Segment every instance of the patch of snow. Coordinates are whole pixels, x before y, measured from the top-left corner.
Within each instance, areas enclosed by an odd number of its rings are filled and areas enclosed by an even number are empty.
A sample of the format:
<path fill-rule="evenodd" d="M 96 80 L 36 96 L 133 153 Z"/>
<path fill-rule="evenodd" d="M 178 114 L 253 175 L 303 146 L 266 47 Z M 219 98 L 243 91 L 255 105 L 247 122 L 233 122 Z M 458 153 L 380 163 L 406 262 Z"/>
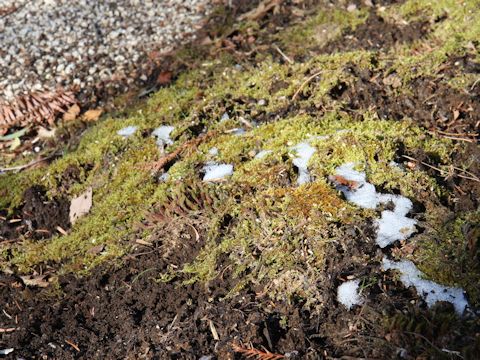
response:
<path fill-rule="evenodd" d="M 398 270 L 401 274 L 400 280 L 407 287 L 414 286 L 418 294 L 420 294 L 425 300 L 429 307 L 440 301 L 446 301 L 452 303 L 457 313 L 461 315 L 464 311 L 468 304 L 464 294 L 463 289 L 459 288 L 444 286 L 429 280 L 424 279 L 424 274 L 417 268 L 413 262 L 406 260 L 395 262 L 384 257 L 382 263 L 382 270 L 390 270 L 388 269 Z"/>
<path fill-rule="evenodd" d="M 0 355 L 4 356 L 9 354 L 13 352 L 15 350 L 12 348 L 9 348 L 5 349 L 0 349 Z"/>
<path fill-rule="evenodd" d="M 245 129 L 241 128 L 235 128 L 231 130 L 231 133 L 234 135 L 238 136 L 242 135 L 246 133 Z"/>
<path fill-rule="evenodd" d="M 410 237 L 416 231 L 416 220 L 408 218 L 406 216 L 413 206 L 412 202 L 407 198 L 398 195 L 378 194 L 379 202 L 386 203 L 390 201 L 394 204 L 394 210 L 392 211 L 388 210 L 382 211 L 380 220 L 376 220 L 376 224 L 378 227 L 377 237 L 376 242 L 382 249 L 396 241 L 400 240 L 404 240 Z"/>
<path fill-rule="evenodd" d="M 163 173 L 163 174 L 159 176 L 159 181 L 164 182 L 168 180 L 169 179 L 169 175 L 168 172 L 167 172 Z"/>
<path fill-rule="evenodd" d="M 158 146 L 162 146 L 169 145 L 173 144 L 173 140 L 170 137 L 170 133 L 174 130 L 174 126 L 165 126 L 165 125 L 157 128 L 152 132 L 152 136 L 153 136 L 157 138 L 156 142 Z"/>
<path fill-rule="evenodd" d="M 214 147 L 212 148 L 208 151 L 208 153 L 209 155 L 214 156 L 218 155 L 218 148 Z"/>
<path fill-rule="evenodd" d="M 233 174 L 233 165 L 229 164 L 218 164 L 213 162 L 209 162 L 202 168 L 205 172 L 205 174 L 203 178 L 203 181 L 211 181 L 215 180 L 222 179 Z"/>
<path fill-rule="evenodd" d="M 220 120 L 222 122 L 230 119 L 230 117 L 228 113 L 226 111 L 222 116 Z"/>
<path fill-rule="evenodd" d="M 388 246 L 398 240 L 404 240 L 411 236 L 415 231 L 416 220 L 406 217 L 413 206 L 412 202 L 407 198 L 399 195 L 385 194 L 381 194 L 377 192 L 374 186 L 366 181 L 366 174 L 355 170 L 353 162 L 341 166 L 336 169 L 336 176 L 332 178 L 337 184 L 337 188 L 342 192 L 347 200 L 363 208 L 374 209 L 380 204 L 393 203 L 394 207 L 394 211 L 386 210 L 382 211 L 380 219 L 375 221 L 378 228 L 376 242 L 382 248 Z M 348 186 L 345 181 L 351 182 L 353 186 Z"/>
<path fill-rule="evenodd" d="M 127 126 L 117 131 L 117 134 L 125 138 L 127 138 L 131 136 L 136 132 L 137 128 L 137 126 Z"/>
<path fill-rule="evenodd" d="M 350 280 L 343 283 L 338 287 L 337 292 L 337 300 L 349 310 L 355 305 L 361 305 L 364 300 L 362 296 L 358 293 L 358 291 L 360 280 Z"/>
<path fill-rule="evenodd" d="M 270 150 L 262 150 L 260 151 L 256 154 L 254 158 L 257 159 L 261 159 L 265 157 L 269 154 L 273 152 Z"/>
<path fill-rule="evenodd" d="M 315 152 L 315 148 L 311 146 L 308 142 L 301 142 L 292 148 L 296 153 L 297 157 L 293 159 L 293 163 L 298 169 L 298 175 L 297 184 L 300 185 L 307 183 L 311 181 L 310 175 L 308 169 L 308 163 L 310 159 Z"/>

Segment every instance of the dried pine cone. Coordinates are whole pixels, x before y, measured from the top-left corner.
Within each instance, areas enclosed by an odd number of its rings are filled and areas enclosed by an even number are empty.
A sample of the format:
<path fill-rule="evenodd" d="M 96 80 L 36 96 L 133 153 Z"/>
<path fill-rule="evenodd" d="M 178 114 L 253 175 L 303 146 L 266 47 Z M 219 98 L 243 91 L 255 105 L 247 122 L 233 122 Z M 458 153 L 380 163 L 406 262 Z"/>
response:
<path fill-rule="evenodd" d="M 66 111 L 72 104 L 76 103 L 75 97 L 72 92 L 66 92 L 62 90 L 47 92 L 37 92 L 26 95 L 19 96 L 9 103 L 5 102 L 0 102 L 0 134 L 5 133 L 11 128 L 15 126 L 25 126 L 33 123 L 38 124 L 42 124 L 47 123 L 52 126 L 57 115 Z"/>

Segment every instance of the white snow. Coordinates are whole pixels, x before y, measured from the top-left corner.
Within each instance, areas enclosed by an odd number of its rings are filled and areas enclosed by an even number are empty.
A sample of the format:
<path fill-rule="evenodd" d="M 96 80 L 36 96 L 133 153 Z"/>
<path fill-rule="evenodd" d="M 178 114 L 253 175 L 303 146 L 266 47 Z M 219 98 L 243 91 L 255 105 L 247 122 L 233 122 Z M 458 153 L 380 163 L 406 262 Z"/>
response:
<path fill-rule="evenodd" d="M 220 120 L 222 122 L 230 119 L 230 117 L 228 113 L 226 111 L 222 116 Z"/>
<path fill-rule="evenodd" d="M 404 240 L 410 237 L 415 231 L 416 220 L 405 217 L 411 209 L 413 205 L 409 199 L 402 196 L 382 194 L 378 196 L 380 202 L 386 203 L 390 201 L 394 204 L 394 211 L 387 210 L 382 211 L 380 219 L 375 221 L 378 228 L 376 243 L 382 248 L 387 246 L 398 240 Z"/>
<path fill-rule="evenodd" d="M 256 154 L 254 158 L 257 159 L 261 159 L 265 157 L 269 154 L 273 152 L 270 150 L 262 150 L 260 151 Z"/>
<path fill-rule="evenodd" d="M 400 280 L 406 287 L 414 286 L 416 290 L 425 300 L 429 307 L 440 301 L 446 301 L 452 303 L 457 313 L 461 315 L 468 306 L 468 303 L 461 288 L 443 286 L 432 281 L 424 279 L 424 274 L 417 268 L 413 262 L 406 260 L 395 262 L 384 257 L 382 263 L 383 270 L 390 270 L 388 269 L 398 270 L 401 274 Z"/>
<path fill-rule="evenodd" d="M 215 180 L 222 179 L 233 174 L 233 165 L 229 164 L 218 164 L 214 162 L 209 162 L 202 168 L 205 172 L 205 174 L 203 178 L 203 181 L 211 181 Z"/>
<path fill-rule="evenodd" d="M 350 187 L 337 181 L 337 188 L 343 193 L 347 200 L 363 208 L 374 209 L 380 204 L 392 203 L 394 207 L 394 211 L 386 210 L 382 211 L 380 219 L 375 222 L 378 228 L 376 242 L 382 248 L 387 246 L 398 240 L 404 240 L 411 236 L 416 230 L 415 226 L 417 221 L 406 216 L 413 206 L 412 202 L 407 198 L 399 195 L 385 194 L 381 194 L 377 192 L 374 186 L 366 181 L 366 174 L 354 170 L 354 163 L 348 163 L 341 166 L 336 169 L 336 175 L 341 177 L 345 180 L 354 182 L 355 186 Z"/>
<path fill-rule="evenodd" d="M 163 174 L 159 176 L 159 181 L 164 182 L 168 180 L 170 176 L 168 173 L 169 172 L 167 172 L 163 173 Z"/>
<path fill-rule="evenodd" d="M 234 135 L 238 136 L 242 135 L 246 133 L 245 129 L 241 128 L 235 128 L 231 130 L 231 133 Z"/>
<path fill-rule="evenodd" d="M 0 355 L 5 356 L 3 355 L 7 355 L 14 351 L 14 349 L 12 348 L 8 348 L 6 349 L 0 349 Z"/>
<path fill-rule="evenodd" d="M 136 132 L 137 128 L 137 126 L 127 126 L 117 131 L 117 134 L 124 137 L 125 138 L 127 138 L 131 136 Z"/>
<path fill-rule="evenodd" d="M 308 142 L 301 142 L 292 148 L 296 153 L 297 157 L 293 159 L 293 163 L 298 169 L 298 175 L 297 184 L 300 185 L 307 183 L 311 181 L 310 176 L 307 165 L 310 159 L 315 152 L 315 148 L 311 146 Z"/>
<path fill-rule="evenodd" d="M 174 126 L 168 126 L 164 125 L 157 128 L 152 132 L 152 136 L 157 137 L 157 142 L 156 140 L 157 145 L 162 147 L 164 146 L 173 144 L 173 140 L 170 137 L 170 133 L 174 130 Z"/>
<path fill-rule="evenodd" d="M 363 208 L 375 209 L 378 204 L 378 199 L 376 190 L 374 186 L 366 181 L 366 175 L 353 169 L 355 164 L 353 163 L 348 163 L 341 166 L 336 169 L 336 175 L 343 177 L 346 180 L 357 183 L 356 189 L 351 189 L 343 185 L 337 185 L 337 188 L 343 193 L 347 200 Z"/>
<path fill-rule="evenodd" d="M 218 155 L 218 152 L 219 154 L 218 148 L 214 147 L 212 148 L 208 151 L 208 153 L 209 155 L 214 156 Z"/>
<path fill-rule="evenodd" d="M 364 300 L 362 296 L 358 293 L 358 289 L 360 281 L 358 280 L 349 280 L 340 285 L 337 290 L 337 300 L 342 304 L 349 310 L 355 305 L 359 305 L 363 303 Z"/>

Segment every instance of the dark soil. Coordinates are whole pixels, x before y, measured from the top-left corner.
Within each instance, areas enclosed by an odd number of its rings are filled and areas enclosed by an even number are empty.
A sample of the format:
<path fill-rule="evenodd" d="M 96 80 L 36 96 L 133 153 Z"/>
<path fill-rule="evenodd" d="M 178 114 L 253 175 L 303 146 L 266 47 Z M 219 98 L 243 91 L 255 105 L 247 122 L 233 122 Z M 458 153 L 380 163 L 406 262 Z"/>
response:
<path fill-rule="evenodd" d="M 373 12 L 371 12 L 366 22 L 360 25 L 354 30 L 347 31 L 340 39 L 333 41 L 325 46 L 320 52 L 329 53 L 357 50 L 359 49 L 368 50 L 381 50 L 389 48 L 396 44 L 409 43 L 422 38 L 428 34 L 430 26 L 428 22 L 416 22 L 403 25 L 399 25 L 385 21 L 382 17 Z"/>
<path fill-rule="evenodd" d="M 66 197 L 61 197 L 50 199 L 48 198 L 46 189 L 40 186 L 33 186 L 25 191 L 23 198 L 23 203 L 22 207 L 9 216 L 3 216 L 0 221 L 0 240 L 18 240 L 22 235 L 36 240 L 48 238 L 59 232 L 59 226 L 61 231 L 70 229 L 69 210 L 70 202 Z"/>
<path fill-rule="evenodd" d="M 394 281 L 388 274 L 380 277 L 375 256 L 378 251 L 373 240 L 372 228 L 368 223 L 344 229 L 347 240 L 331 248 L 324 276 L 318 280 L 318 287 L 323 289 L 324 298 L 320 313 L 311 313 L 303 308 L 303 304 L 294 298 L 287 302 L 273 302 L 265 294 L 265 289 L 248 287 L 232 298 L 227 294 L 240 279 L 232 276 L 227 258 L 221 259 L 217 265 L 219 276 L 207 283 L 182 284 L 185 279 L 180 276 L 166 283 L 156 280 L 170 267 L 180 267 L 194 258 L 203 244 L 204 229 L 199 228 L 199 237 L 191 231 L 191 226 L 199 225 L 192 220 L 180 227 L 175 235 L 183 240 L 173 244 L 162 240 L 168 225 L 162 224 L 155 233 L 157 238 L 152 247 L 145 247 L 126 257 L 122 266 L 101 266 L 88 277 L 78 278 L 71 275 L 60 279 L 61 297 L 57 297 L 38 289 L 24 286 L 21 279 L 11 276 L 3 276 L 0 280 L 0 296 L 4 312 L 1 316 L 0 327 L 12 331 L 1 334 L 0 348 L 15 348 L 10 359 L 198 359 L 203 356 L 209 356 L 213 359 L 239 359 L 243 357 L 233 351 L 232 344 L 253 347 L 283 354 L 292 359 L 346 358 L 355 357 L 384 359 L 394 357 L 398 347 L 406 347 L 410 353 L 436 358 L 429 343 L 463 349 L 464 353 L 475 350 L 475 324 L 457 321 L 451 306 L 442 303 L 433 313 L 425 311 L 425 305 L 417 295 Z M 372 280 L 366 305 L 346 314 L 336 301 L 336 288 L 352 274 L 361 275 Z M 417 330 L 426 327 L 421 339 L 405 332 L 413 327 Z M 381 326 L 387 313 L 390 319 L 385 328 Z M 452 332 L 451 325 L 463 331 Z M 415 302 L 420 308 L 411 305 Z"/>

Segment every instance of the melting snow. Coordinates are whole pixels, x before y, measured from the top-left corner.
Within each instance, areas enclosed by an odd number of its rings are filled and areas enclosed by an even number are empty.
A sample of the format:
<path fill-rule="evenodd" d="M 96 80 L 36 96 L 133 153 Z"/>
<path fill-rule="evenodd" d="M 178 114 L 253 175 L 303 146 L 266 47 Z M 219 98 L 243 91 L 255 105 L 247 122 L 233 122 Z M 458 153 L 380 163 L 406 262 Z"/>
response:
<path fill-rule="evenodd" d="M 14 349 L 12 348 L 9 348 L 5 349 L 1 349 L 0 351 L 0 355 L 7 355 L 14 351 Z"/>
<path fill-rule="evenodd" d="M 211 181 L 220 179 L 224 178 L 233 174 L 233 165 L 229 164 L 218 164 L 213 162 L 209 162 L 202 168 L 205 172 L 205 174 L 203 178 L 203 181 Z"/>
<path fill-rule="evenodd" d="M 413 204 L 408 198 L 399 195 L 383 194 L 378 194 L 374 186 L 366 181 L 366 175 L 353 169 L 354 165 L 352 162 L 341 166 L 336 169 L 336 176 L 332 178 L 337 184 L 337 188 L 343 193 L 347 200 L 361 207 L 365 208 L 374 209 L 381 203 L 386 204 L 390 202 L 395 206 L 393 211 L 388 210 L 382 211 L 380 219 L 375 221 L 378 228 L 376 242 L 382 248 L 387 246 L 398 240 L 404 240 L 411 236 L 415 231 L 416 220 L 405 217 L 412 208 Z M 350 186 L 344 183 L 350 181 Z"/>
<path fill-rule="evenodd" d="M 300 185 L 307 183 L 311 181 L 309 172 L 307 166 L 310 159 L 315 152 L 315 148 L 311 146 L 308 142 L 303 142 L 298 144 L 292 148 L 296 153 L 297 157 L 293 159 L 293 163 L 298 169 L 298 175 L 297 184 Z"/>
<path fill-rule="evenodd" d="M 262 150 L 260 151 L 256 154 L 254 158 L 257 159 L 261 159 L 268 155 L 269 154 L 273 152 L 270 150 Z"/>
<path fill-rule="evenodd" d="M 340 285 L 337 290 L 337 300 L 342 304 L 349 310 L 355 305 L 359 305 L 363 303 L 364 299 L 358 292 L 359 280 L 349 280 Z"/>
<path fill-rule="evenodd" d="M 124 137 L 125 138 L 127 138 L 131 136 L 136 132 L 137 128 L 137 126 L 127 126 L 117 131 L 117 134 Z"/>
<path fill-rule="evenodd" d="M 158 146 L 162 146 L 169 145 L 173 144 L 173 140 L 170 137 L 170 133 L 174 130 L 174 126 L 160 126 L 153 131 L 151 134 L 157 138 L 156 142 Z"/>
<path fill-rule="evenodd" d="M 212 148 L 208 151 L 208 153 L 209 155 L 214 156 L 218 155 L 218 148 L 214 147 Z"/>
<path fill-rule="evenodd" d="M 226 111 L 222 116 L 220 120 L 222 122 L 227 120 L 231 118 L 230 117 L 228 113 Z"/>
<path fill-rule="evenodd" d="M 424 297 L 426 302 L 429 307 L 439 301 L 446 301 L 452 303 L 457 313 L 462 314 L 468 305 L 468 303 L 461 288 L 458 288 L 443 286 L 432 281 L 423 279 L 423 273 L 417 268 L 413 262 L 406 260 L 395 262 L 383 257 L 382 267 L 385 271 L 391 269 L 398 270 L 401 274 L 400 278 L 403 284 L 408 287 L 414 286 L 419 294 Z"/>

